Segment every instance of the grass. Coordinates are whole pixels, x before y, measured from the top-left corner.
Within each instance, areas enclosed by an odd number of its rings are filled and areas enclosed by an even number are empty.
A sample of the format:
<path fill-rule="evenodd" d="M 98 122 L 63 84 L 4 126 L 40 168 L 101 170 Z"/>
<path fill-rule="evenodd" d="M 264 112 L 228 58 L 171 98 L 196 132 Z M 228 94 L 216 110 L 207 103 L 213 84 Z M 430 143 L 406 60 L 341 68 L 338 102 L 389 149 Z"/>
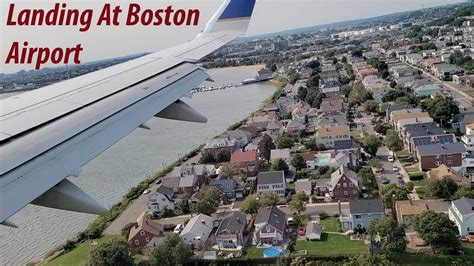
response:
<path fill-rule="evenodd" d="M 402 158 L 406 158 L 410 156 L 410 152 L 409 154 L 408 150 L 404 150 L 396 152 L 395 151 L 396 158 L 400 159 Z"/>
<path fill-rule="evenodd" d="M 465 253 L 464 255 L 456 256 L 431 255 L 423 254 L 416 254 L 406 253 L 402 255 L 393 256 L 393 261 L 398 265 L 451 265 L 458 260 L 467 260 L 470 262 L 459 262 L 455 265 L 474 265 L 474 243 L 462 243 Z"/>
<path fill-rule="evenodd" d="M 295 246 L 295 250 L 298 251 L 306 250 L 308 253 L 308 255 L 319 255 L 324 256 L 345 255 L 360 254 L 368 252 L 368 248 L 362 240 L 351 240 L 346 236 L 338 234 L 333 234 L 323 233 L 322 237 L 320 241 L 315 241 L 297 240 Z"/>
<path fill-rule="evenodd" d="M 287 185 L 287 189 L 295 189 L 295 183 L 288 183 Z"/>
<path fill-rule="evenodd" d="M 97 246 L 90 246 L 88 241 L 80 243 L 76 247 L 76 248 L 69 252 L 45 264 L 48 266 L 71 265 L 85 265 L 87 261 L 90 250 L 95 248 Z M 119 238 L 122 236 L 104 236 L 96 240 L 98 244 L 106 241 L 113 238 Z"/>
<path fill-rule="evenodd" d="M 418 164 L 416 164 L 409 166 L 405 167 L 405 171 L 406 170 L 408 174 L 412 174 L 420 172 L 420 170 Z"/>
<path fill-rule="evenodd" d="M 339 220 L 336 220 L 338 219 L 333 217 L 329 217 L 325 219 L 323 219 L 320 221 L 322 226 L 326 232 L 339 232 L 340 226 Z"/>
<path fill-rule="evenodd" d="M 258 248 L 255 246 L 248 246 L 246 249 L 246 253 L 244 257 L 247 258 L 263 258 L 263 248 Z"/>

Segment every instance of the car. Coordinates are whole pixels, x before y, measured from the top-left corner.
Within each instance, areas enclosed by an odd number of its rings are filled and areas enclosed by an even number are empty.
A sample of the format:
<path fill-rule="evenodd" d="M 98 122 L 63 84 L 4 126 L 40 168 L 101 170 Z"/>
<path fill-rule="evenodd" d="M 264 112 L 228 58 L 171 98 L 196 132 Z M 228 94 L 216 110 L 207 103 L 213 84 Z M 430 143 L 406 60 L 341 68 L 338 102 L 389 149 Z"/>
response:
<path fill-rule="evenodd" d="M 183 229 L 183 225 L 181 224 L 177 224 L 173 231 L 173 233 L 179 234 L 182 230 Z"/>
<path fill-rule="evenodd" d="M 294 221 L 293 217 L 288 217 L 287 222 L 287 224 L 291 226 L 292 225 L 294 225 Z"/>
<path fill-rule="evenodd" d="M 388 156 L 388 161 L 391 162 L 395 161 L 394 160 L 393 156 L 391 155 Z"/>
<path fill-rule="evenodd" d="M 143 194 L 149 194 L 151 191 L 152 190 L 146 189 L 143 191 Z"/>
<path fill-rule="evenodd" d="M 390 182 L 390 180 L 386 177 L 382 177 L 382 184 L 389 184 Z"/>
<path fill-rule="evenodd" d="M 299 236 L 305 236 L 306 232 L 306 228 L 304 227 L 299 227 L 297 232 Z"/>
<path fill-rule="evenodd" d="M 395 172 L 398 172 L 399 170 L 400 169 L 396 166 L 393 166 L 393 169 L 391 169 Z"/>
<path fill-rule="evenodd" d="M 396 176 L 398 179 L 402 179 L 402 175 L 399 173 L 397 173 Z"/>
<path fill-rule="evenodd" d="M 405 187 L 406 184 L 405 183 L 403 179 L 402 179 L 398 180 L 398 182 L 399 186 L 404 187 Z"/>

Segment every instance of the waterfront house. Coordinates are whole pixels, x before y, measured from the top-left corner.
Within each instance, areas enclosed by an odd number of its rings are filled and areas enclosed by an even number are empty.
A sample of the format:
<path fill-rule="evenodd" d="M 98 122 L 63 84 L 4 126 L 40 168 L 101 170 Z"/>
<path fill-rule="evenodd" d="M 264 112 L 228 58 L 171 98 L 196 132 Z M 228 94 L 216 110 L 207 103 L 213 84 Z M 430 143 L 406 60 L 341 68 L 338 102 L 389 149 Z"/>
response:
<path fill-rule="evenodd" d="M 474 199 L 464 198 L 460 198 L 462 199 L 455 200 L 451 202 L 451 206 L 448 213 L 449 217 L 456 225 L 459 231 L 460 236 L 474 235 Z"/>
<path fill-rule="evenodd" d="M 258 211 L 256 216 L 254 225 L 255 227 L 254 235 L 254 239 L 255 243 L 260 244 L 278 245 L 283 243 L 285 239 L 287 227 L 286 222 L 286 216 L 284 212 L 275 206 L 271 206 L 267 207 L 261 207 Z"/>
<path fill-rule="evenodd" d="M 353 200 L 349 202 L 349 212 L 340 216 L 341 227 L 344 232 L 351 230 L 358 229 L 368 229 L 370 224 L 374 219 L 378 219 L 383 218 L 384 214 L 384 209 L 382 201 L 379 199 L 370 199 L 366 200 Z"/>
<path fill-rule="evenodd" d="M 170 210 L 174 210 L 175 208 L 176 200 L 176 196 L 173 189 L 162 184 L 163 185 L 160 185 L 155 193 L 151 194 L 148 200 L 147 205 L 147 209 L 148 213 L 160 212 L 161 211 L 165 208 L 169 209 Z"/>
<path fill-rule="evenodd" d="M 133 249 L 137 250 L 141 250 L 149 243 L 155 238 L 164 236 L 164 231 L 160 223 L 156 221 L 145 218 L 145 213 L 142 213 L 133 225 L 130 230 L 128 236 L 128 240 L 129 244 Z"/>
<path fill-rule="evenodd" d="M 200 214 L 190 219 L 180 234 L 180 238 L 182 239 L 184 243 L 192 245 L 194 248 L 201 249 L 207 245 L 207 241 L 211 233 L 214 228 L 213 218 L 204 214 Z"/>
<path fill-rule="evenodd" d="M 294 119 L 295 120 L 291 120 L 287 125 L 285 131 L 289 134 L 294 137 L 300 137 L 304 132 L 306 127 L 303 123 L 298 120 Z"/>
<path fill-rule="evenodd" d="M 237 149 L 242 149 L 251 141 L 252 137 L 252 133 L 242 130 L 237 129 L 239 130 L 234 130 L 228 131 L 224 133 L 219 137 L 221 138 L 234 139 L 235 141 L 235 145 Z"/>
<path fill-rule="evenodd" d="M 271 192 L 275 192 L 277 194 L 281 197 L 285 197 L 286 185 L 285 175 L 284 171 L 274 171 L 270 172 L 260 172 L 257 177 L 257 188 L 256 192 L 259 194 Z"/>
<path fill-rule="evenodd" d="M 237 148 L 237 144 L 235 139 L 227 138 L 216 138 L 209 140 L 206 144 L 203 149 L 203 156 L 207 156 L 210 155 L 216 162 L 220 162 L 229 161 L 230 159 L 230 154 Z"/>
<path fill-rule="evenodd" d="M 215 241 L 219 249 L 223 248 L 230 249 L 241 249 L 245 245 L 243 236 L 246 226 L 246 215 L 239 211 L 234 211 L 227 215 L 221 220 L 217 229 L 215 233 Z"/>
<path fill-rule="evenodd" d="M 280 121 L 276 120 L 272 121 L 271 121 L 266 128 L 267 130 L 268 135 L 274 139 L 276 139 L 280 134 L 284 132 L 284 128 L 282 123 Z"/>
<path fill-rule="evenodd" d="M 214 187 L 221 193 L 222 199 L 225 202 L 231 202 L 232 200 L 239 199 L 243 198 L 244 194 L 244 184 L 238 182 L 234 179 L 230 177 L 228 178 L 215 179 L 209 180 L 209 186 Z"/>

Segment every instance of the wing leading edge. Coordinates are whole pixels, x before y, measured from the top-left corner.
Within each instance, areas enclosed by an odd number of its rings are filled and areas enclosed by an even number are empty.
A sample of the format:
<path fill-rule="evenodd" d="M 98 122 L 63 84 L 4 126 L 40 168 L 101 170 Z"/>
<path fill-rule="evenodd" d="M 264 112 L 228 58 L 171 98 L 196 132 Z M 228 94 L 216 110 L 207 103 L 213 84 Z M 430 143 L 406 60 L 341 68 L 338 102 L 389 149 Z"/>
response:
<path fill-rule="evenodd" d="M 177 46 L 95 72 L 1 100 L 0 123 L 0 225 L 15 226 L 7 219 L 29 203 L 55 208 L 97 214 L 103 214 L 106 210 L 80 189 L 65 178 L 79 175 L 81 167 L 138 127 L 146 128 L 144 123 L 154 116 L 194 122 L 207 122 L 206 118 L 178 99 L 190 95 L 190 90 L 209 78 L 205 70 L 192 64 L 197 60 L 216 50 L 247 31 L 255 0 L 226 0 L 213 16 L 204 29 L 195 39 Z"/>

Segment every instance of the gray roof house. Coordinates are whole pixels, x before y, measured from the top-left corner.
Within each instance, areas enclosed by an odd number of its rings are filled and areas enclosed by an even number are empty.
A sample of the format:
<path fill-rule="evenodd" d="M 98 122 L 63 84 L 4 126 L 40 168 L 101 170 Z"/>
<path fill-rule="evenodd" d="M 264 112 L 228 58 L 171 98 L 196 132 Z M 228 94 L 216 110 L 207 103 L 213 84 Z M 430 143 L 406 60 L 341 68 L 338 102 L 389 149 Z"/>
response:
<path fill-rule="evenodd" d="M 313 188 L 313 184 L 311 180 L 307 179 L 300 179 L 295 182 L 295 189 L 296 193 L 302 192 L 306 194 L 307 196 L 311 196 L 312 194 Z"/>
<path fill-rule="evenodd" d="M 462 198 L 451 202 L 451 206 L 448 211 L 449 218 L 455 223 L 459 231 L 459 236 L 466 236 L 474 233 L 474 199 Z"/>
<path fill-rule="evenodd" d="M 314 221 L 309 221 L 306 227 L 306 229 L 305 238 L 310 241 L 315 240 L 321 240 L 322 230 L 321 225 L 318 223 Z"/>
<path fill-rule="evenodd" d="M 283 242 L 285 238 L 286 232 L 286 214 L 276 206 L 269 207 L 262 207 L 259 209 L 255 219 L 255 226 L 254 239 L 256 243 L 275 244 L 279 244 Z"/>
<path fill-rule="evenodd" d="M 240 248 L 245 245 L 243 238 L 243 234 L 245 230 L 246 226 L 246 215 L 239 211 L 234 211 L 223 218 L 220 223 L 215 233 L 216 242 L 219 248 L 227 248 L 236 249 Z"/>
<path fill-rule="evenodd" d="M 342 228 L 344 232 L 351 230 L 364 228 L 368 229 L 371 221 L 379 218 L 383 218 L 384 214 L 384 209 L 382 201 L 379 199 L 370 199 L 368 200 L 354 200 L 349 202 L 349 209 L 348 213 L 343 213 L 340 217 Z"/>
<path fill-rule="evenodd" d="M 242 198 L 244 193 L 244 185 L 238 182 L 232 178 L 227 178 L 229 179 L 215 179 L 209 180 L 209 186 L 215 187 L 223 196 L 223 200 L 226 202 L 230 201 L 237 198 Z"/>
<path fill-rule="evenodd" d="M 283 197 L 285 196 L 286 186 L 285 175 L 284 171 L 275 171 L 271 172 L 260 172 L 257 177 L 257 194 L 265 193 L 270 192 L 274 192 L 278 194 L 279 196 Z"/>
<path fill-rule="evenodd" d="M 459 169 L 455 167 L 462 167 L 462 161 L 465 157 L 467 152 L 465 145 L 461 142 L 457 143 L 451 143 L 423 145 L 417 147 L 417 157 L 420 164 L 420 168 L 424 170 L 431 169 L 435 168 L 442 164 L 457 170 Z"/>
<path fill-rule="evenodd" d="M 202 214 L 193 217 L 189 221 L 180 234 L 180 238 L 187 244 L 191 244 L 199 249 L 205 246 L 209 236 L 214 228 L 213 219 L 212 217 Z"/>
<path fill-rule="evenodd" d="M 168 187 L 162 184 L 158 188 L 156 192 L 151 195 L 150 196 L 147 203 L 147 212 L 151 213 L 155 212 L 159 212 L 166 208 L 170 210 L 174 210 L 175 208 L 175 194 L 173 188 Z"/>

